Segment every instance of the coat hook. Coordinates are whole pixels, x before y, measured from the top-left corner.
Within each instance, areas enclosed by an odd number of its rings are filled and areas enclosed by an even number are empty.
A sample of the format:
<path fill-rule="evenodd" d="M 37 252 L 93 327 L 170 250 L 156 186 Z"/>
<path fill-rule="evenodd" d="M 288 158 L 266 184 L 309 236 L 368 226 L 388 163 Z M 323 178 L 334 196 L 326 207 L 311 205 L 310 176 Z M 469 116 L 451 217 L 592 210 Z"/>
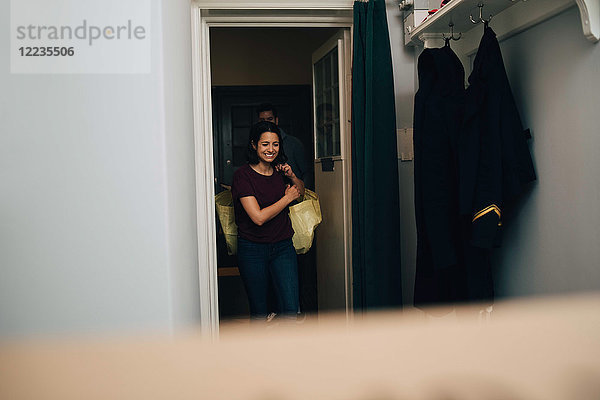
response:
<path fill-rule="evenodd" d="M 487 26 L 491 20 L 492 19 L 492 15 L 489 15 L 489 17 L 487 20 L 483 19 L 483 14 L 482 12 L 484 5 L 483 3 L 479 3 L 477 6 L 479 9 L 479 19 L 477 20 L 473 18 L 472 13 L 469 15 L 470 19 L 473 24 L 477 24 L 482 22 Z"/>
<path fill-rule="evenodd" d="M 450 36 L 446 36 L 443 32 L 442 34 L 443 40 L 444 38 L 447 42 L 448 41 L 451 39 L 457 41 L 462 37 L 462 32 L 458 34 L 458 37 L 454 37 L 454 28 L 453 30 L 454 24 L 455 23 L 451 22 L 447 25 L 450 27 L 451 31 L 451 32 Z"/>

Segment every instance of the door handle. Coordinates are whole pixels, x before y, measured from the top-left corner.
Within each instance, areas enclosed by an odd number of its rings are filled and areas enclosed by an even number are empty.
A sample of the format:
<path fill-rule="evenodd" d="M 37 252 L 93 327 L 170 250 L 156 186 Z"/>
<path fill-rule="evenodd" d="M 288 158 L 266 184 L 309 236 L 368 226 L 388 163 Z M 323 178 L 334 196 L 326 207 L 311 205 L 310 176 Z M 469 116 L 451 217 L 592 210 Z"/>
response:
<path fill-rule="evenodd" d="M 229 166 L 231 165 L 231 160 L 226 160 L 226 165 Z"/>

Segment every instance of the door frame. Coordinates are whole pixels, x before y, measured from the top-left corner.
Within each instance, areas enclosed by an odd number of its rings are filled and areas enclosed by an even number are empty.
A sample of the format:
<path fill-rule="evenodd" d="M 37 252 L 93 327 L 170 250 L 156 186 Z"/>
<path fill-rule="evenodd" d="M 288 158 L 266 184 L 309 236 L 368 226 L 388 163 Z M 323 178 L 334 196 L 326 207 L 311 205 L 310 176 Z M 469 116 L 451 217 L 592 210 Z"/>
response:
<path fill-rule="evenodd" d="M 324 158 L 342 165 L 342 212 L 344 216 L 342 232 L 343 242 L 344 272 L 344 304 L 347 318 L 353 318 L 353 289 L 352 252 L 351 179 L 351 101 L 352 95 L 351 91 L 352 35 L 351 29 L 341 28 L 338 32 L 312 53 L 313 116 L 313 134 L 315 161 L 315 188 L 316 186 L 318 165 L 322 165 Z M 340 145 L 340 155 L 317 157 L 317 121 L 315 84 L 316 80 L 314 67 L 316 61 L 337 47 L 338 51 L 338 86 Z"/>
<path fill-rule="evenodd" d="M 352 28 L 353 0 L 316 0 L 301 1 L 264 0 L 257 2 L 250 0 L 193 0 L 191 4 L 191 20 L 194 136 L 198 255 L 198 275 L 201 331 L 214 338 L 218 338 L 219 326 L 215 207 L 214 194 L 213 140 L 212 119 L 210 49 L 210 40 L 209 31 L 211 27 L 329 27 Z"/>

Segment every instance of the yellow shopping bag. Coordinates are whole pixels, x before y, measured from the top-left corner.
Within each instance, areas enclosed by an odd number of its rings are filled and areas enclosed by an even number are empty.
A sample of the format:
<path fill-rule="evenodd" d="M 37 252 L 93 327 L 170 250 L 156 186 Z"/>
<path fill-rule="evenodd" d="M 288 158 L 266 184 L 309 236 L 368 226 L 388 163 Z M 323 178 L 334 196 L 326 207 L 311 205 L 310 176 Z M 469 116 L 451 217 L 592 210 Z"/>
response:
<path fill-rule="evenodd" d="M 228 254 L 233 255 L 237 253 L 237 227 L 235 220 L 233 201 L 231 190 L 225 190 L 225 191 L 218 193 L 215 197 L 216 210 L 225 236 Z"/>
<path fill-rule="evenodd" d="M 312 245 L 315 229 L 322 221 L 322 217 L 318 195 L 315 192 L 305 189 L 304 197 L 302 201 L 290 207 L 289 208 L 289 214 L 294 231 L 294 235 L 292 241 L 297 254 L 304 254 L 308 252 Z"/>
<path fill-rule="evenodd" d="M 305 188 L 305 194 L 303 199 L 298 203 L 289 207 L 289 214 L 294 231 L 294 235 L 292 241 L 297 254 L 304 254 L 308 252 L 312 245 L 315 229 L 322 221 L 322 217 L 318 194 Z M 232 195 L 230 190 L 225 190 L 215 196 L 215 201 L 217 212 L 225 237 L 227 246 L 228 254 L 233 255 L 237 253 L 237 227 L 235 220 Z"/>

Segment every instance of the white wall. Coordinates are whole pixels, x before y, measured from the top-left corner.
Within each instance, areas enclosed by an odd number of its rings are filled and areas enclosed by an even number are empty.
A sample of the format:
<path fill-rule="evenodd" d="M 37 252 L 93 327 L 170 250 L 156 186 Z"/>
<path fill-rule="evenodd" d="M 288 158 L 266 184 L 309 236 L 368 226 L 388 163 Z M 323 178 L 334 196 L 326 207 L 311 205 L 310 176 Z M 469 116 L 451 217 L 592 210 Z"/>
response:
<path fill-rule="evenodd" d="M 518 222 L 507 226 L 503 248 L 496 252 L 498 268 L 497 292 L 501 296 L 521 296 L 583 291 L 600 289 L 600 181 L 598 175 L 600 168 L 600 44 L 593 44 L 583 37 L 578 8 L 574 7 L 557 16 L 500 44 L 510 82 L 525 126 L 532 129 L 533 139 L 531 144 L 538 180 L 517 210 Z"/>
<path fill-rule="evenodd" d="M 163 67 L 162 94 L 164 114 L 164 136 L 166 163 L 167 226 L 171 316 L 170 323 L 174 328 L 200 323 L 199 285 L 198 280 L 198 246 L 197 239 L 196 198 L 192 98 L 192 84 L 190 6 L 190 0 L 162 0 L 162 59 Z"/>
<path fill-rule="evenodd" d="M 152 0 L 152 73 L 145 75 L 10 75 L 8 56 L 10 0 L 0 0 L 0 19 L 4 34 L 0 36 L 0 48 L 5 56 L 0 69 L 0 185 L 0 335 L 27 335 L 69 332 L 90 332 L 150 329 L 167 330 L 199 321 L 193 166 L 189 16 L 189 2 L 184 0 Z"/>

